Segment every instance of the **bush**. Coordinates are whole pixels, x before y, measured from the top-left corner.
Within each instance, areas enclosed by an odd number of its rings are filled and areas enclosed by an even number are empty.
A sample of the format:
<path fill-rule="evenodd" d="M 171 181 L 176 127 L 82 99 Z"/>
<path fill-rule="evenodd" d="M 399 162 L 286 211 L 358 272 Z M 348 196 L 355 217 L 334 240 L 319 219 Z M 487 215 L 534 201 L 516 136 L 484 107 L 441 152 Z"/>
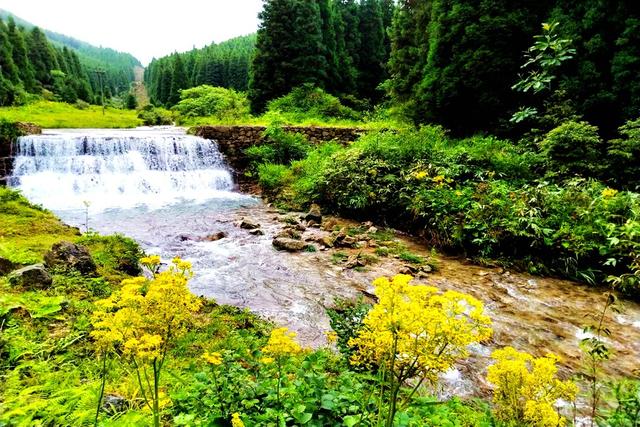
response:
<path fill-rule="evenodd" d="M 290 175 L 288 167 L 284 165 L 267 163 L 263 163 L 258 165 L 257 169 L 259 178 L 259 183 L 263 190 L 268 194 L 275 194 L 276 191 L 286 186 Z"/>
<path fill-rule="evenodd" d="M 600 164 L 602 143 L 598 133 L 598 128 L 585 122 L 577 122 L 569 121 L 550 131 L 540 145 L 543 153 L 547 159 L 549 169 L 551 174 L 557 174 L 563 177 L 577 175 L 585 177 L 595 177 L 601 170 Z"/>
<path fill-rule="evenodd" d="M 608 170 L 612 173 L 610 178 L 620 187 L 627 188 L 634 191 L 640 191 L 640 119 L 632 121 L 629 121 L 623 126 L 618 129 L 623 138 L 611 140 L 608 150 L 609 161 Z"/>
<path fill-rule="evenodd" d="M 289 94 L 274 100 L 268 104 L 268 111 L 273 112 L 278 111 L 295 119 L 293 120 L 302 120 L 307 117 L 316 118 L 332 119 L 359 120 L 362 118 L 358 112 L 341 104 L 340 100 L 311 84 L 306 84 L 292 90 Z"/>
<path fill-rule="evenodd" d="M 133 276 L 139 275 L 142 272 L 139 266 L 138 260 L 143 256 L 143 252 L 137 243 L 132 239 L 119 234 L 107 236 L 103 236 L 96 233 L 86 233 L 77 242 L 88 247 L 94 260 L 100 268 L 109 272 L 118 272 Z"/>
<path fill-rule="evenodd" d="M 204 85 L 181 91 L 181 101 L 172 108 L 179 113 L 179 124 L 183 118 L 203 117 L 211 117 L 217 120 L 241 120 L 249 117 L 249 102 L 245 95 L 230 89 L 205 85 Z"/>
<path fill-rule="evenodd" d="M 244 151 L 249 161 L 250 169 L 255 170 L 260 164 L 267 163 L 286 165 L 290 164 L 292 161 L 304 158 L 309 150 L 310 145 L 306 137 L 299 133 L 293 133 L 285 131 L 279 124 L 273 124 L 264 131 L 263 137 L 266 141 L 264 144 L 253 146 Z"/>
<path fill-rule="evenodd" d="M 167 110 L 160 108 L 155 107 L 151 105 L 147 105 L 141 109 L 138 113 L 138 118 L 142 120 L 145 126 L 156 126 L 169 125 L 173 124 L 173 119 L 171 113 Z"/>

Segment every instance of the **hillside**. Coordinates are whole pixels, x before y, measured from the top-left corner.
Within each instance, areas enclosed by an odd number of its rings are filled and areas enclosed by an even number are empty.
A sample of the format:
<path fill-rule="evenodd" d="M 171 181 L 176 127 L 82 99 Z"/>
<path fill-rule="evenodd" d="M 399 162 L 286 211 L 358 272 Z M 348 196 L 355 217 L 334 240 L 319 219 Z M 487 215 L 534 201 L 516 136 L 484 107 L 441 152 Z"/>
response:
<path fill-rule="evenodd" d="M 105 80 L 110 83 L 111 87 L 109 89 L 113 94 L 128 88 L 130 83 L 134 80 L 134 67 L 141 66 L 140 61 L 131 54 L 117 51 L 113 49 L 104 47 L 98 47 L 72 37 L 44 29 L 42 30 L 51 42 L 59 47 L 66 47 L 77 53 L 82 64 L 89 70 L 101 69 L 105 70 L 107 75 Z M 17 16 L 6 10 L 0 9 L 0 19 L 5 19 L 11 16 L 17 24 L 31 30 L 35 25 Z M 97 76 L 92 73 L 89 77 L 93 88 L 98 87 Z"/>

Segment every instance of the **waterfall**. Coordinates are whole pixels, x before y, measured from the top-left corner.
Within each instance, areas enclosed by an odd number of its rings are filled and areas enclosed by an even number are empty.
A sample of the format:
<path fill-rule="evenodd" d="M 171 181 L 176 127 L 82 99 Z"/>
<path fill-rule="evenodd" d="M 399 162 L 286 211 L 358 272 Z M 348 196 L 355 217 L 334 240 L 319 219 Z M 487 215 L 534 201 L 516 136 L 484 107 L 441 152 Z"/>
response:
<path fill-rule="evenodd" d="M 192 201 L 234 197 L 232 176 L 221 155 L 215 142 L 187 134 L 177 129 L 106 130 L 48 132 L 44 134 L 21 137 L 16 143 L 16 154 L 13 173 L 8 184 L 19 189 L 32 201 L 54 210 L 82 208 L 86 204 L 92 205 L 92 210 L 146 206 L 150 208 L 160 207 L 186 200 Z"/>

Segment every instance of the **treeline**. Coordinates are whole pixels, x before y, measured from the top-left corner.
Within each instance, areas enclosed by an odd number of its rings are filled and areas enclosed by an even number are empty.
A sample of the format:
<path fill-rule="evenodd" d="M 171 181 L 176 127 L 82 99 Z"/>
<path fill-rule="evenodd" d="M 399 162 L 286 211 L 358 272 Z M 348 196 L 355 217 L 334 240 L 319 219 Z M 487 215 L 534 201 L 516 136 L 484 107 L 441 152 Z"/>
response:
<path fill-rule="evenodd" d="M 99 103 L 100 81 L 96 70 L 102 71 L 102 82 L 107 99 L 129 90 L 130 84 L 134 79 L 133 68 L 140 65 L 139 61 L 131 55 L 106 48 L 97 47 L 67 36 L 41 29 L 0 9 L 0 39 L 0 44 L 2 73 L 1 106 L 27 102 L 28 94 L 47 97 L 68 102 L 74 102 L 78 99 L 92 103 Z"/>
<path fill-rule="evenodd" d="M 392 53 L 389 67 L 391 78 L 388 85 L 395 104 L 404 105 L 406 113 L 417 123 L 436 122 L 460 134 L 468 134 L 479 131 L 514 130 L 508 118 L 523 104 L 532 105 L 544 116 L 526 126 L 555 126 L 566 120 L 588 120 L 609 135 L 626 121 L 640 116 L 640 81 L 637 77 L 640 69 L 640 10 L 635 0 L 585 0 L 581 1 L 543 0 L 528 1 L 482 0 L 476 2 L 428 0 L 422 1 L 405 0 L 399 2 L 392 29 Z M 511 89 L 523 71 L 523 52 L 533 44 L 533 36 L 540 33 L 542 22 L 558 22 L 558 33 L 575 49 L 575 55 L 558 68 L 556 77 L 545 96 L 519 93 Z M 541 45 L 551 50 L 555 47 Z"/>
<path fill-rule="evenodd" d="M 23 102 L 27 93 L 38 94 L 48 91 L 61 101 L 72 102 L 81 99 L 88 102 L 92 100 L 93 93 L 87 73 L 80 63 L 78 55 L 66 47 L 60 49 L 53 46 L 47 39 L 43 32 L 36 27 L 29 31 L 17 26 L 10 17 L 7 23 L 0 19 L 0 105 L 5 106 Z"/>
<path fill-rule="evenodd" d="M 262 112 L 269 101 L 289 93 L 292 88 L 307 83 L 311 83 L 347 100 L 357 98 L 375 102 L 380 101 L 384 92 L 378 86 L 387 79 L 386 65 L 392 44 L 386 30 L 391 24 L 395 6 L 393 0 L 270 0 L 265 2 L 264 8 L 260 15 L 261 23 L 258 33 L 256 55 L 253 62 L 249 93 L 253 112 Z"/>
<path fill-rule="evenodd" d="M 183 53 L 178 53 L 158 59 L 154 59 L 145 70 L 145 80 L 152 102 L 157 105 L 174 106 L 180 99 L 180 90 L 203 85 L 230 88 L 242 91 L 247 90 L 249 78 L 249 70 L 251 59 L 254 54 L 256 39 L 255 34 L 235 38 L 219 44 L 214 43 L 201 49 L 196 49 Z"/>

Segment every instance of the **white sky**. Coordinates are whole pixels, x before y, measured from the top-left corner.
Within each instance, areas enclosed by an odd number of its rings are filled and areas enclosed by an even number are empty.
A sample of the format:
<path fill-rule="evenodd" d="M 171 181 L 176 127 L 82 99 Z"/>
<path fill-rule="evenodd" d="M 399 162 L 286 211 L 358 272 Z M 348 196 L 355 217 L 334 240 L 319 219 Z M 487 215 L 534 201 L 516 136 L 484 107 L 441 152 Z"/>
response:
<path fill-rule="evenodd" d="M 0 0 L 0 7 L 35 25 L 85 41 L 98 46 L 108 47 L 133 54 L 145 65 L 154 57 L 160 57 L 174 52 L 190 50 L 194 46 L 199 47 L 256 31 L 258 26 L 257 15 L 262 8 L 262 0 L 102 0 Z"/>

